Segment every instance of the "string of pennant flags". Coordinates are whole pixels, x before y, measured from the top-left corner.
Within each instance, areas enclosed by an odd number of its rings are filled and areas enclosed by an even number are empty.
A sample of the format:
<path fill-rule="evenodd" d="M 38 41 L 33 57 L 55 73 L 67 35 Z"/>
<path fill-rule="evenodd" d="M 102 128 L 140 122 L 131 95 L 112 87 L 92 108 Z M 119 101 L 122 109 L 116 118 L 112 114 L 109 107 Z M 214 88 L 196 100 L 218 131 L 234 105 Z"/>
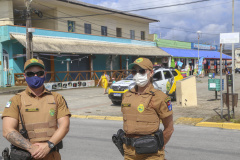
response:
<path fill-rule="evenodd" d="M 86 58 L 88 58 L 88 56 L 85 56 L 80 58 L 72 59 L 68 58 L 65 60 L 64 60 L 50 59 L 45 57 L 39 56 L 40 59 L 43 59 L 51 61 L 51 60 L 58 61 L 60 61 L 63 65 L 65 61 L 66 62 L 70 61 L 72 63 L 74 61 L 79 61 L 79 62 Z"/>

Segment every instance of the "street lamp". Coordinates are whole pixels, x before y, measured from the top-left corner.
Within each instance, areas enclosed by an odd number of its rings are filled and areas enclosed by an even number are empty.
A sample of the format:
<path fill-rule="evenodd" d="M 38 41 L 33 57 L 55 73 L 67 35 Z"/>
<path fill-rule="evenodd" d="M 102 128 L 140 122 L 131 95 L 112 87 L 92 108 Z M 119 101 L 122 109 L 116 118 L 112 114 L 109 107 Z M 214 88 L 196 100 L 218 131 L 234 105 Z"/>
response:
<path fill-rule="evenodd" d="M 198 69 L 199 68 L 199 39 L 201 35 L 201 31 L 197 31 L 198 38 Z M 199 69 L 197 70 L 197 74 L 198 72 Z"/>

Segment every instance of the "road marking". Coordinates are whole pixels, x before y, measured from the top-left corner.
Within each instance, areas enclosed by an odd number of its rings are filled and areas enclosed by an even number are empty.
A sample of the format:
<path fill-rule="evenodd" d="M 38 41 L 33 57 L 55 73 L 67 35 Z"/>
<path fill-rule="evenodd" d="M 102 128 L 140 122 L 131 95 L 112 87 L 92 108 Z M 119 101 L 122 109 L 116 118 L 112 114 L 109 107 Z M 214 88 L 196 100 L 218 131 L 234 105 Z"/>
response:
<path fill-rule="evenodd" d="M 177 119 L 174 124 L 188 124 L 195 125 L 203 120 L 203 118 L 195 118 L 185 117 L 181 117 Z"/>

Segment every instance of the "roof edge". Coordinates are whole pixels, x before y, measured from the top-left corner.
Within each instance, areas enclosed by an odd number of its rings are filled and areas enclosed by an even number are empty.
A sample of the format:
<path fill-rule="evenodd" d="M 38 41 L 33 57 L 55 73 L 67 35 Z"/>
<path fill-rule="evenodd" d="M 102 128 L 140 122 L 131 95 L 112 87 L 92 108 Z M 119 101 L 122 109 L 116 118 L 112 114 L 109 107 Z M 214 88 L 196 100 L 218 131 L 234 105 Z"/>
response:
<path fill-rule="evenodd" d="M 160 20 L 153 19 L 148 17 L 141 16 L 136 14 L 126 13 L 122 11 L 113 9 L 100 6 L 87 3 L 74 1 L 68 0 L 56 0 L 59 1 L 72 4 L 77 5 L 79 5 L 85 7 L 96 9 L 105 11 L 112 12 L 118 14 L 122 14 L 122 15 L 134 17 L 142 19 L 149 20 L 155 22 L 160 22 Z"/>

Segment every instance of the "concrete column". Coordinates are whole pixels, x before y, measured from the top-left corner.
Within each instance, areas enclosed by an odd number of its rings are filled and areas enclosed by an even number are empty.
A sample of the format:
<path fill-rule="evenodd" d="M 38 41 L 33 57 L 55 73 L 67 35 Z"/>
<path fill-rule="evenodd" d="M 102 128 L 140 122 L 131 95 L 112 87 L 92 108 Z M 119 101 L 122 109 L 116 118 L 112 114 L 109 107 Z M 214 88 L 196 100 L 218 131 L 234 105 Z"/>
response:
<path fill-rule="evenodd" d="M 186 58 L 186 67 L 189 68 L 189 60 L 190 59 Z"/>
<path fill-rule="evenodd" d="M 126 70 L 128 70 L 129 61 L 129 57 L 127 55 L 126 57 Z"/>
<path fill-rule="evenodd" d="M 168 57 L 168 67 L 171 67 L 171 63 L 172 57 Z"/>
<path fill-rule="evenodd" d="M 113 55 L 111 55 L 110 58 L 110 70 L 113 70 Z"/>
<path fill-rule="evenodd" d="M 194 69 L 198 68 L 197 67 L 197 59 L 194 59 Z"/>
<path fill-rule="evenodd" d="M 2 43 L 0 43 L 0 87 L 3 87 L 4 86 L 3 79 L 3 50 Z"/>
<path fill-rule="evenodd" d="M 12 86 L 15 85 L 14 72 L 14 62 L 15 64 L 13 57 L 13 43 L 10 43 L 9 46 L 8 58 L 9 60 L 8 72 L 6 73 L 10 74 L 9 73 L 12 75 L 7 75 L 7 81 L 11 81 L 12 82 L 10 82 Z M 7 84 L 9 82 L 6 82 L 6 83 Z"/>

